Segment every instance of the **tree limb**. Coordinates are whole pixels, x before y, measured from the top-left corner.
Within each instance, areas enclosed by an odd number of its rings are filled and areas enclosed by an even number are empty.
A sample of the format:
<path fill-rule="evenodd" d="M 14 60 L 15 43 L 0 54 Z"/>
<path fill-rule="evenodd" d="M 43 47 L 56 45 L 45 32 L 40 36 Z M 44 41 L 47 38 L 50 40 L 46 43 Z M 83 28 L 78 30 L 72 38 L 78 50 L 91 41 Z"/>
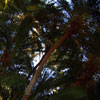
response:
<path fill-rule="evenodd" d="M 50 56 L 56 48 L 58 48 L 63 42 L 65 40 L 69 37 L 70 33 L 70 31 L 67 33 L 58 40 L 50 49 L 41 62 L 37 71 L 34 75 L 34 77 L 33 77 L 25 91 L 25 93 L 22 99 L 23 100 L 28 100 L 28 96 L 29 97 L 33 87 L 35 84 L 39 76 L 40 75 L 44 64 L 46 63 Z"/>

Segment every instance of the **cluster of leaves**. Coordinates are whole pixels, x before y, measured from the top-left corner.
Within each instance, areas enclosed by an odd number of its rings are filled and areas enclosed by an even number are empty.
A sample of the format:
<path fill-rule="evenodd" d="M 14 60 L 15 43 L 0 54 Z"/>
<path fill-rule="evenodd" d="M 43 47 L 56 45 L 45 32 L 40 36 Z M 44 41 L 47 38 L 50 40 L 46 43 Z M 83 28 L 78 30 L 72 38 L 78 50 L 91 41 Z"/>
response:
<path fill-rule="evenodd" d="M 69 37 L 60 46 L 60 47 L 53 52 L 50 58 L 45 65 L 41 74 L 32 90 L 29 100 L 33 100 L 33 98 L 37 100 L 50 100 L 48 99 L 56 100 L 54 99 L 62 100 L 60 99 L 67 100 L 65 99 L 72 100 L 99 100 L 100 86 L 100 51 L 100 41 L 99 43 L 100 37 L 100 10 L 99 12 L 100 5 L 100 1 L 90 0 L 72 0 L 69 2 L 66 0 L 58 0 L 55 2 L 51 1 L 49 2 L 45 0 L 0 0 L 0 98 L 4 99 L 4 100 L 8 99 L 13 100 L 21 100 L 25 90 L 29 83 L 31 78 L 34 74 L 37 69 L 39 64 L 35 66 L 31 63 L 34 62 L 34 58 L 40 54 L 46 54 L 56 41 L 66 33 L 71 33 Z"/>

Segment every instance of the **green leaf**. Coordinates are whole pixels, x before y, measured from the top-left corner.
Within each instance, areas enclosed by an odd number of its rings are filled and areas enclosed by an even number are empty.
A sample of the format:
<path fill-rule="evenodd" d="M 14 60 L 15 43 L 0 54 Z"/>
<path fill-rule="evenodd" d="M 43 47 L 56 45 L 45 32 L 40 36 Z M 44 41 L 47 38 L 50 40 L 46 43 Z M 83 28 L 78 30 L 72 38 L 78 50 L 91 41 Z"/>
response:
<path fill-rule="evenodd" d="M 12 86 L 18 89 L 20 89 L 20 88 L 24 82 L 25 85 L 26 83 L 24 79 L 25 78 L 20 75 L 16 73 L 12 72 L 6 72 L 6 73 L 1 76 L 0 74 L 0 85 L 4 85 L 9 87 L 13 87 Z M 24 85 L 23 84 L 23 86 L 24 86 Z"/>
<path fill-rule="evenodd" d="M 53 100 L 55 100 L 55 98 L 61 98 L 57 100 L 68 98 L 66 99 L 71 100 L 78 100 L 84 98 L 86 96 L 86 92 L 85 88 L 77 87 L 66 87 L 68 88 L 64 88 L 64 89 L 60 91 L 60 93 L 55 95 L 53 98 Z"/>
<path fill-rule="evenodd" d="M 5 9 L 7 7 L 8 1 L 9 0 L 5 0 Z"/>

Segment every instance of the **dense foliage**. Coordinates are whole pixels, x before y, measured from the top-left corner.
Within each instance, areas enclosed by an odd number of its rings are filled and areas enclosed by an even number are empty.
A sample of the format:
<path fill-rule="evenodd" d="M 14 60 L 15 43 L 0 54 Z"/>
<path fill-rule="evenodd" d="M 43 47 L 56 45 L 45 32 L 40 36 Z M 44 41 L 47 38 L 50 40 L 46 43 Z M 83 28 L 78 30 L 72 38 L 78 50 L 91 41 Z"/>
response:
<path fill-rule="evenodd" d="M 35 73 L 38 69 L 41 62 L 45 57 L 48 52 L 59 39 L 69 32 L 70 34 L 62 44 L 52 52 L 52 54 L 44 65 L 40 75 L 35 85 L 32 89 L 32 91 L 28 100 L 69 100 L 99 100 L 100 96 L 100 0 L 72 0 L 69 2 L 66 0 L 0 0 L 0 100 L 21 100 L 24 94 L 27 87 Z M 35 61 L 36 57 L 39 61 L 39 62 L 36 66 Z"/>

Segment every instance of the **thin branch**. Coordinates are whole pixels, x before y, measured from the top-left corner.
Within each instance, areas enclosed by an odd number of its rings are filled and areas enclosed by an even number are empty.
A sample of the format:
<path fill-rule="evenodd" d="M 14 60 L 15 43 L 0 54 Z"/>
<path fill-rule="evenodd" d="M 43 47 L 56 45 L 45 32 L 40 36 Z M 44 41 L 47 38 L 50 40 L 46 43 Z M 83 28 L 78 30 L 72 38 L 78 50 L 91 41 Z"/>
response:
<path fill-rule="evenodd" d="M 45 56 L 44 54 L 42 58 L 40 61 L 30 72 L 26 79 L 29 79 L 30 75 L 33 75 L 31 74 L 35 72 L 37 67 L 38 67 Z"/>

